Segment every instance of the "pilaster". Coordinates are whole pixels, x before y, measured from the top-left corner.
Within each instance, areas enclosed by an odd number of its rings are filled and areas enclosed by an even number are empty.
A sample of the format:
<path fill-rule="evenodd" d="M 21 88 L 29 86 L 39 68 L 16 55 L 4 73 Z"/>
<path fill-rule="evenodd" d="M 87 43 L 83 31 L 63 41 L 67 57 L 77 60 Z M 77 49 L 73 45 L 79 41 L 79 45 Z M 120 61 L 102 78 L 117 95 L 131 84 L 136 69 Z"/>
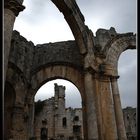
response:
<path fill-rule="evenodd" d="M 3 47 L 4 53 L 4 74 L 3 81 L 5 84 L 6 75 L 8 64 L 9 55 L 11 43 L 11 38 L 14 24 L 16 16 L 18 16 L 19 12 L 24 10 L 25 7 L 22 4 L 23 0 L 5 0 L 4 3 L 4 47 L 3 45 L 4 49 Z M 3 85 L 4 87 L 4 84 Z"/>

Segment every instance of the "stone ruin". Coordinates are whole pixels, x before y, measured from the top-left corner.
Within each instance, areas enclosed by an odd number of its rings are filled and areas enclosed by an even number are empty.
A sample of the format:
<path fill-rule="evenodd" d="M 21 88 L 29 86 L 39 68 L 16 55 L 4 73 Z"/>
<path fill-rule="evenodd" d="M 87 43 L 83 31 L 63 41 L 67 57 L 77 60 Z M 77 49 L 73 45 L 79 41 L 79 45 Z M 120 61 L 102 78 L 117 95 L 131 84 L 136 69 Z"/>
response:
<path fill-rule="evenodd" d="M 39 44 L 35 46 L 32 42 L 28 41 L 16 31 L 13 31 L 14 22 L 20 11 L 26 10 L 22 4 L 24 0 L 4 0 L 4 76 L 3 80 L 4 92 L 4 139 L 27 140 L 34 137 L 34 97 L 37 91 L 44 83 L 57 78 L 65 79 L 70 81 L 79 89 L 82 100 L 83 134 L 84 140 L 127 140 L 122 111 L 119 92 L 118 83 L 117 81 L 119 77 L 118 72 L 118 61 L 120 54 L 128 49 L 136 49 L 136 36 L 132 33 L 122 33 L 124 34 L 117 33 L 112 26 L 109 30 L 105 29 L 98 29 L 95 37 L 92 32 L 85 23 L 85 19 L 78 6 L 75 0 L 51 0 L 62 13 L 74 36 L 75 40 L 71 41 L 65 41 L 53 43 Z"/>

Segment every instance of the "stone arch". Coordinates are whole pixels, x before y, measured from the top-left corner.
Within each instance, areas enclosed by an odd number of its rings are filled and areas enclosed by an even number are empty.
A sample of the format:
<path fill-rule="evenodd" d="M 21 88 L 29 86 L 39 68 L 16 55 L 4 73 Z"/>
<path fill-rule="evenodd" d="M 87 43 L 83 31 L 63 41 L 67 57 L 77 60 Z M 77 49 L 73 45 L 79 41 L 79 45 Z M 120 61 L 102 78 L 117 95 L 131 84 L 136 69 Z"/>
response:
<path fill-rule="evenodd" d="M 75 0 L 66 0 L 68 1 L 62 0 L 51 0 L 54 4 L 64 16 L 64 17 L 70 28 L 73 34 L 77 44 L 80 50 L 81 55 L 82 54 L 86 53 L 87 49 L 86 51 L 87 40 L 85 39 L 84 38 L 88 36 L 88 32 L 89 30 L 87 26 L 86 26 L 84 22 L 85 22 L 85 21 L 84 17 L 79 8 Z"/>
<path fill-rule="evenodd" d="M 45 83 L 48 81 L 56 79 L 62 79 L 67 80 L 71 82 L 77 87 L 81 94 L 82 99 L 84 98 L 84 94 L 83 77 L 84 79 L 82 72 L 78 72 L 80 71 L 72 67 L 61 65 L 53 65 L 55 66 L 51 66 L 44 68 L 41 69 L 32 75 L 31 82 L 31 87 L 34 91 L 36 93 L 39 88 Z"/>
<path fill-rule="evenodd" d="M 110 66 L 113 71 L 112 74 L 114 75 L 118 75 L 118 60 L 122 52 L 126 51 L 128 49 L 136 49 L 136 36 L 132 34 L 125 34 L 127 35 L 122 35 L 118 37 L 116 38 L 118 39 L 116 39 L 110 43 L 110 45 L 105 47 L 104 49 L 104 53 L 105 51 L 106 53 L 105 63 Z"/>
<path fill-rule="evenodd" d="M 79 91 L 81 95 L 82 102 L 83 116 L 83 123 L 84 133 L 86 133 L 86 127 L 87 129 L 86 118 L 86 108 L 85 106 L 86 102 L 86 98 L 84 84 L 84 76 L 83 72 L 73 67 L 62 65 L 51 65 L 53 66 L 45 67 L 44 67 L 32 75 L 31 80 L 31 89 L 29 94 L 31 94 L 31 99 L 33 102 L 33 99 L 38 89 L 44 84 L 48 81 L 56 79 L 62 79 L 67 80 L 74 84 L 77 88 Z M 88 134 L 84 134 L 86 135 Z"/>
<path fill-rule="evenodd" d="M 64 1 L 66 0 L 52 0 L 52 1 L 56 6 L 59 10 L 59 11 L 63 13 L 64 17 L 68 24 L 71 29 L 72 32 L 74 36 L 79 48 L 80 48 L 80 52 L 83 54 L 84 53 L 86 53 L 86 41 L 88 40 L 84 40 L 84 36 L 85 37 L 87 36 L 86 29 L 87 31 L 87 27 L 84 23 L 85 20 L 84 17 L 81 12 L 75 0 L 71 1 L 71 0 Z"/>

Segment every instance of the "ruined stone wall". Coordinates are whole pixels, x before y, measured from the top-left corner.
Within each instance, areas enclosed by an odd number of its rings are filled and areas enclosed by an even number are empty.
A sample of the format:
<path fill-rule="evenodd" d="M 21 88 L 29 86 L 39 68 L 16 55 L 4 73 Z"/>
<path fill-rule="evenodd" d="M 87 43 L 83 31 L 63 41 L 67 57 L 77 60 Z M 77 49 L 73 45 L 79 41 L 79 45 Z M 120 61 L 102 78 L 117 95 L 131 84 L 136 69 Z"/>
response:
<path fill-rule="evenodd" d="M 105 136 L 101 135 L 107 139 L 111 137 L 112 139 L 117 137 L 116 129 L 114 125 L 115 119 L 113 111 L 113 104 L 108 101 L 109 97 L 105 96 L 106 100 L 100 100 L 99 103 L 106 103 L 103 107 L 100 106 L 97 110 L 103 110 L 101 117 L 96 117 L 101 119 L 97 121 L 95 117 L 97 112 L 96 112 L 93 101 L 94 97 L 93 92 L 94 86 L 93 84 L 94 74 L 99 76 L 98 82 L 102 78 L 106 78 L 108 75 L 108 82 L 104 81 L 100 82 L 102 86 L 95 90 L 98 94 L 99 90 L 104 93 L 104 89 L 108 88 L 107 93 L 110 93 L 110 89 L 108 87 L 110 86 L 110 77 L 114 76 L 118 76 L 117 71 L 117 66 L 119 55 L 125 50 L 130 48 L 135 49 L 136 42 L 135 41 L 135 37 L 132 33 L 124 34 L 117 34 L 114 28 L 110 28 L 109 30 L 104 29 L 100 29 L 96 32 L 96 36 L 92 36 L 92 31 L 87 34 L 85 33 L 84 41 L 85 41 L 84 45 L 88 48 L 88 52 L 84 54 L 81 48 L 83 44 L 81 44 L 80 40 L 76 41 L 69 41 L 52 43 L 40 44 L 35 46 L 31 41 L 28 41 L 23 37 L 17 31 L 13 31 L 11 43 L 11 47 L 8 66 L 7 77 L 6 81 L 10 82 L 15 89 L 16 95 L 15 103 L 17 104 L 17 108 L 22 105 L 20 120 L 21 119 L 24 126 L 23 132 L 28 133 L 26 128 L 27 126 L 29 130 L 34 127 L 30 126 L 31 119 L 31 112 L 33 112 L 33 109 L 29 107 L 31 103 L 33 105 L 33 97 L 40 86 L 44 83 L 50 80 L 57 78 L 62 78 L 70 81 L 74 83 L 78 88 L 81 94 L 85 119 L 84 126 L 85 139 L 94 139 L 92 138 L 98 139 L 99 134 L 96 133 L 98 131 L 101 133 L 105 132 Z M 54 127 L 55 123 L 51 123 L 53 124 L 51 132 L 51 136 L 59 135 L 61 138 L 62 136 L 63 129 L 59 129 L 60 133 L 55 134 Z M 62 116 L 62 113 L 59 118 L 55 118 L 53 119 L 59 123 L 56 125 L 60 127 L 62 124 L 58 124 L 62 121 L 62 117 L 66 117 L 65 110 Z M 27 119 L 23 123 L 24 113 L 24 106 L 28 106 L 28 110 L 32 110 L 29 112 L 27 111 Z M 20 125 L 17 125 L 15 129 L 15 134 L 20 129 Z M 104 125 L 105 128 L 98 129 L 96 123 L 98 125 Z M 109 124 L 106 120 L 109 116 L 110 119 Z M 111 104 L 112 108 L 110 109 L 107 105 Z M 55 114 L 53 108 L 51 114 Z M 104 123 L 106 124 L 102 124 L 102 120 L 105 120 Z M 17 119 L 18 115 L 14 118 Z M 93 128 L 95 133 L 93 134 Z M 92 114 L 92 117 L 89 115 Z M 111 114 L 107 113 L 110 112 Z"/>
<path fill-rule="evenodd" d="M 136 140 L 137 134 L 137 121 L 136 108 L 128 107 L 124 109 L 123 110 L 123 114 L 125 126 L 127 136 L 128 140 Z"/>
<path fill-rule="evenodd" d="M 52 43 L 40 44 L 35 46 L 31 41 L 27 41 L 23 36 L 21 36 L 19 32 L 15 31 L 13 31 L 11 43 L 11 47 L 9 61 L 10 62 L 16 65 L 27 77 L 31 75 L 29 74 L 39 69 L 44 66 L 61 65 L 66 65 L 73 66 L 77 68 L 82 68 L 83 63 L 83 59 L 82 55 L 80 55 L 79 49 L 76 45 L 75 41 L 69 41 Z"/>
<path fill-rule="evenodd" d="M 43 105 L 43 106 L 39 113 L 37 114 L 35 114 L 35 138 L 36 136 L 37 140 L 40 140 L 40 132 L 42 125 L 41 121 L 47 119 L 47 124 L 46 128 L 48 128 L 48 138 L 55 138 L 58 140 L 69 140 L 71 137 L 71 139 L 76 140 L 77 137 L 79 137 L 83 139 L 83 124 L 82 113 L 82 109 L 80 108 L 81 109 L 75 108 L 77 109 L 69 108 L 65 108 L 65 107 L 60 105 L 56 106 L 56 103 L 60 104 L 64 104 L 62 103 L 65 102 L 65 98 L 62 98 L 63 101 L 59 100 L 60 99 L 56 97 L 60 95 L 59 94 L 58 92 L 63 91 L 61 90 L 55 90 L 55 97 L 42 101 Z M 55 89 L 57 87 L 58 89 L 62 89 L 65 87 L 56 85 L 55 84 Z M 75 130 L 75 129 L 77 126 L 79 130 Z M 63 92 L 65 91 L 64 89 Z M 62 94 L 61 95 L 62 97 Z"/>
<path fill-rule="evenodd" d="M 34 55 L 35 53 L 33 64 L 33 70 L 38 69 L 42 66 L 46 66 L 55 65 L 65 65 L 77 67 L 82 68 L 83 60 L 83 59 L 79 52 L 78 48 L 75 43 L 75 41 L 64 41 L 66 42 L 62 42 L 50 43 L 37 45 L 35 48 L 35 50 Z"/>
<path fill-rule="evenodd" d="M 13 31 L 11 43 L 11 47 L 9 59 L 9 63 L 11 63 L 15 65 L 24 75 L 28 80 L 30 77 L 32 65 L 33 60 L 34 56 L 34 45 L 31 41 L 27 41 L 23 36 L 21 36 L 19 32 L 15 31 Z"/>
<path fill-rule="evenodd" d="M 43 105 L 40 111 L 41 112 L 35 113 L 35 117 L 34 122 L 35 122 L 34 125 L 34 129 L 35 137 L 38 139 L 36 140 L 40 140 L 40 134 L 42 126 L 42 120 L 47 120 L 47 128 L 49 128 L 48 131 L 48 136 L 50 137 L 54 137 L 54 117 L 55 113 L 54 106 L 54 97 L 51 98 L 43 101 Z M 37 106 L 38 105 L 34 106 L 37 107 Z M 37 110 L 37 108 L 34 109 Z"/>

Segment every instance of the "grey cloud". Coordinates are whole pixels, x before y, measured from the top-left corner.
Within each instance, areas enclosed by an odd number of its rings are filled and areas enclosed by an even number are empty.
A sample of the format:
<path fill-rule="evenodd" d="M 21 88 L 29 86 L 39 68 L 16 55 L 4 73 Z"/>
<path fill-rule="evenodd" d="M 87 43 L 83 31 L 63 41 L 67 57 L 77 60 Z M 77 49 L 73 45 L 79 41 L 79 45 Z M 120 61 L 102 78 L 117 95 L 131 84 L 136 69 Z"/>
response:
<path fill-rule="evenodd" d="M 85 17 L 86 20 L 93 19 L 93 23 L 95 19 L 96 20 L 98 20 L 94 18 L 98 18 L 101 19 L 102 23 L 100 24 L 104 25 L 103 24 L 109 27 L 114 26 L 118 32 L 136 32 L 136 0 L 135 1 L 129 0 L 116 0 L 118 1 L 113 0 L 109 0 L 103 1 L 105 0 L 101 0 L 95 1 L 97 0 L 91 0 L 87 2 L 88 1 L 82 0 L 77 0 L 77 2 L 81 10 L 81 11 Z"/>

